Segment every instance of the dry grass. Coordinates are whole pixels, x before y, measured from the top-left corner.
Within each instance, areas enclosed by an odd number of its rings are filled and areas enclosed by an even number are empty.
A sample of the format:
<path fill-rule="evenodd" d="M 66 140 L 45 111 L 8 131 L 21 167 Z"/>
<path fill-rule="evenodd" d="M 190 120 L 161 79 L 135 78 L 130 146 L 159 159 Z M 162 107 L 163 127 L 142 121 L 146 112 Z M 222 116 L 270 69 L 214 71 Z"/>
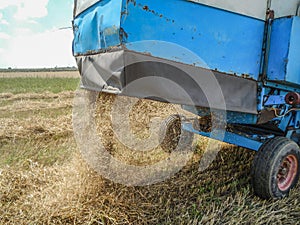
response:
<path fill-rule="evenodd" d="M 157 131 L 151 131 L 151 121 L 154 126 L 159 126 L 155 120 L 156 118 L 161 120 L 172 114 L 177 112 L 176 108 L 167 104 L 148 100 L 129 99 L 125 97 L 118 97 L 117 101 L 114 95 L 102 95 L 98 100 L 96 113 L 97 130 L 107 151 L 116 158 L 127 164 L 140 166 L 153 164 L 164 159 L 169 155 L 160 148 L 155 146 L 149 150 L 145 151 L 139 151 L 142 146 L 135 147 L 134 149 L 123 143 L 125 134 L 132 134 L 137 138 L 136 143 L 143 143 L 150 145 L 154 143 L 149 143 L 148 138 L 154 142 L 158 138 L 156 137 L 151 138 L 151 135 L 158 135 Z M 114 110 L 119 112 L 118 114 L 123 122 L 114 122 L 114 126 L 112 123 L 112 113 L 113 102 L 119 104 L 130 105 L 131 100 L 135 102 L 132 106 L 132 108 L 127 116 L 123 110 L 122 112 L 123 106 L 120 110 L 116 109 Z M 118 134 L 114 131 L 122 129 L 120 126 L 124 126 L 124 120 L 128 120 L 129 124 L 127 130 L 131 132 L 124 131 Z M 131 140 L 129 135 L 128 140 Z M 123 137 L 123 139 L 119 139 Z"/>
<path fill-rule="evenodd" d="M 63 92 L 59 94 L 47 93 L 41 94 L 19 94 L 15 95 L 8 93 L 4 93 L 0 94 L 0 127 L 1 125 L 0 134 L 0 139 L 13 138 L 28 138 L 34 134 L 43 135 L 53 135 L 67 132 L 72 133 L 71 118 L 70 112 L 72 107 L 73 92 Z M 53 116 L 51 117 L 51 113 L 55 115 L 55 111 L 59 111 L 61 109 L 63 112 L 69 109 L 69 113 L 65 115 Z"/>
<path fill-rule="evenodd" d="M 47 78 L 59 77 L 68 78 L 79 78 L 80 76 L 78 71 L 66 71 L 40 72 L 33 72 L 27 71 L 29 72 L 0 72 L 0 78 L 17 78 L 22 77 L 22 78 L 26 77 L 30 77 Z"/>
<path fill-rule="evenodd" d="M 105 179 L 90 169 L 79 155 L 72 132 L 71 119 L 71 105 L 73 93 L 68 92 L 57 94 L 50 93 L 17 95 L 7 94 L 0 94 L 0 224 L 299 224 L 300 214 L 300 187 L 296 188 L 288 198 L 278 201 L 263 201 L 254 196 L 251 189 L 249 177 L 252 157 L 254 153 L 240 148 L 224 145 L 214 162 L 203 172 L 198 172 L 199 164 L 207 139 L 199 139 L 196 146 L 196 153 L 186 166 L 177 174 L 164 182 L 142 187 L 127 187 Z M 143 107 L 155 114 L 159 110 L 163 108 L 166 115 L 168 110 L 163 105 L 143 102 L 135 106 L 137 112 L 130 115 L 138 125 L 132 130 L 144 136 L 149 135 L 149 129 L 146 125 L 149 121 L 151 116 L 136 117 L 136 113 L 141 112 Z M 103 116 L 100 122 L 109 126 L 109 106 L 101 104 L 98 108 L 98 112 Z M 117 153 L 120 149 L 118 143 L 107 140 L 106 145 L 111 147 L 110 151 Z M 111 131 L 105 130 L 104 135 L 111 136 Z M 131 162 L 137 163 L 137 158 Z M 145 132 L 141 130 L 147 128 Z"/>

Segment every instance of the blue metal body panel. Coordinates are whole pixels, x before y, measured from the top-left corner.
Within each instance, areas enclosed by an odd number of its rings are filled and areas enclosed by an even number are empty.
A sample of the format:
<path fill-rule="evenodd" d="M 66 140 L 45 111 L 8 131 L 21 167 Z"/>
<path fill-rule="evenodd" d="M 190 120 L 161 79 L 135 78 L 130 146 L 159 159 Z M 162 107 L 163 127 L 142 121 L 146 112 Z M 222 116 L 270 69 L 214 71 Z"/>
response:
<path fill-rule="evenodd" d="M 246 96 L 252 93 L 253 111 L 226 111 L 226 121 L 233 130 L 225 131 L 225 137 L 212 136 L 212 138 L 251 149 L 258 150 L 264 141 L 277 135 L 288 137 L 300 143 L 300 116 L 299 105 L 289 105 L 285 103 L 285 97 L 288 92 L 295 92 L 300 93 L 300 44 L 300 18 L 295 16 L 268 20 L 270 22 L 267 27 L 265 21 L 198 3 L 182 0 L 103 0 L 101 1 L 93 1 L 92 5 L 75 17 L 73 23 L 74 30 L 73 53 L 81 63 L 88 67 L 90 63 L 98 63 L 100 68 L 95 67 L 95 70 L 86 70 L 96 74 L 92 79 L 105 81 L 105 74 L 109 77 L 113 73 L 112 79 L 123 84 L 126 80 L 121 70 L 126 63 L 122 54 L 117 53 L 113 50 L 129 51 L 145 56 L 176 62 L 182 65 L 193 65 L 197 68 L 202 68 L 222 72 L 218 75 L 228 81 L 231 76 L 240 80 L 249 79 L 256 85 Z M 189 106 L 183 106 L 183 108 L 200 116 L 209 116 L 211 113 L 210 109 L 198 105 L 194 113 Z M 183 129 L 205 136 L 210 137 L 211 133 L 194 129 L 192 125 L 187 123 L 183 125 Z M 245 85 L 236 85 L 226 89 L 228 98 L 231 102 L 231 91 L 234 96 L 234 88 L 241 90 L 246 94 Z M 244 100 L 238 102 L 238 109 L 246 102 L 248 107 L 250 103 Z M 192 74 L 203 80 L 203 74 L 196 72 Z M 91 55 L 102 55 L 93 59 L 83 57 Z M 247 128 L 247 133 L 240 130 L 239 126 Z M 110 58 L 101 57 L 106 53 Z"/>
<path fill-rule="evenodd" d="M 299 62 L 300 54 L 300 17 L 287 17 L 274 20 L 272 26 L 270 45 L 269 60 L 267 78 L 268 80 L 277 82 L 286 83 L 291 83 L 300 86 L 300 66 Z"/>
<path fill-rule="evenodd" d="M 139 52 L 149 53 L 154 56 L 194 65 L 230 74 L 245 75 L 256 80 L 258 79 L 262 54 L 262 48 L 264 33 L 264 21 L 196 3 L 192 3 L 188 1 L 176 0 L 166 0 L 162 1 L 158 0 L 138 0 L 136 1 L 123 4 L 123 12 L 121 26 L 127 35 L 124 37 L 123 42 L 128 49 Z M 172 49 L 169 43 L 174 44 Z"/>
<path fill-rule="evenodd" d="M 74 21 L 74 55 L 96 53 L 108 48 L 122 44 L 127 48 L 136 52 L 146 53 L 154 56 L 218 71 L 230 74 L 243 75 L 253 79 L 257 80 L 259 75 L 264 31 L 264 21 L 192 2 L 180 0 L 166 0 L 162 1 L 156 0 L 151 1 L 143 0 L 132 1 L 119 0 L 115 1 L 105 0 L 97 3 L 76 17 Z M 183 18 L 182 11 L 189 12 Z"/>
<path fill-rule="evenodd" d="M 74 55 L 89 54 L 95 53 L 111 47 L 120 45 L 120 34 L 119 36 L 120 22 L 121 6 L 122 2 L 121 0 L 115 1 L 108 0 L 104 0 L 97 3 L 82 13 L 74 19 L 73 24 L 74 29 L 73 52 Z"/>

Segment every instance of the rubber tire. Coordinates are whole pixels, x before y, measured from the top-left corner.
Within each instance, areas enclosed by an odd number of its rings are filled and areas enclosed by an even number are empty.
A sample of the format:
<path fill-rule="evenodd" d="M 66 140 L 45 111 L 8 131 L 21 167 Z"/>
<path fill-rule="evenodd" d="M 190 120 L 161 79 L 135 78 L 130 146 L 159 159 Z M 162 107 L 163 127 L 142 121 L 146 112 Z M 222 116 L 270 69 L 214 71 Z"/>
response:
<path fill-rule="evenodd" d="M 159 133 L 159 142 L 161 147 L 165 152 L 169 152 L 169 153 L 176 149 L 177 150 L 184 150 L 191 147 L 194 137 L 194 133 L 189 132 L 182 129 L 181 128 L 181 123 L 183 116 L 178 114 L 175 114 L 170 116 L 163 121 L 160 126 Z"/>
<path fill-rule="evenodd" d="M 263 199 L 280 199 L 287 196 L 292 188 L 294 188 L 298 182 L 300 170 L 300 153 L 299 146 L 293 141 L 285 137 L 276 137 L 267 141 L 260 147 L 259 151 L 255 155 L 252 167 L 252 183 L 255 194 Z M 289 154 L 295 156 L 298 163 L 298 169 L 294 179 L 291 183 L 287 190 L 283 191 L 280 190 L 277 183 L 277 174 L 282 162 Z"/>

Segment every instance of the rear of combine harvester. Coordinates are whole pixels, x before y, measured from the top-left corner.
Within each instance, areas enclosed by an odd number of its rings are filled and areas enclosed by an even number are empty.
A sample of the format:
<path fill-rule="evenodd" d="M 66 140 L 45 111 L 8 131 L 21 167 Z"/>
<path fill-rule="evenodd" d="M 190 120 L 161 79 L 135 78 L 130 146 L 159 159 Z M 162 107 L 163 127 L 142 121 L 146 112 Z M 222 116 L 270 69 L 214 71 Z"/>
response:
<path fill-rule="evenodd" d="M 299 180 L 300 156 L 298 144 L 300 143 L 300 114 L 299 110 L 300 100 L 300 19 L 298 15 L 300 0 L 283 1 L 279 0 L 256 0 L 250 1 L 242 0 L 162 0 L 76 0 L 75 5 L 73 26 L 74 30 L 73 53 L 76 58 L 81 75 L 81 86 L 85 89 L 122 95 L 163 100 L 182 105 L 184 109 L 191 111 L 199 116 L 211 116 L 210 108 L 220 112 L 226 110 L 227 129 L 223 138 L 213 137 L 222 141 L 258 151 L 252 167 L 254 192 L 263 198 L 280 198 L 286 196 Z M 196 123 L 181 118 L 182 130 L 210 137 L 212 133 L 203 129 Z M 129 88 L 131 84 L 149 77 L 157 77 L 161 79 L 170 80 L 182 88 L 186 95 L 160 82 L 140 82 L 133 88 Z M 164 126 L 170 126 L 178 121 L 177 115 L 172 118 Z M 222 97 L 206 97 L 216 95 L 216 90 L 220 90 Z M 212 76 L 217 82 L 209 82 Z M 191 109 L 191 105 L 196 106 L 196 111 Z"/>

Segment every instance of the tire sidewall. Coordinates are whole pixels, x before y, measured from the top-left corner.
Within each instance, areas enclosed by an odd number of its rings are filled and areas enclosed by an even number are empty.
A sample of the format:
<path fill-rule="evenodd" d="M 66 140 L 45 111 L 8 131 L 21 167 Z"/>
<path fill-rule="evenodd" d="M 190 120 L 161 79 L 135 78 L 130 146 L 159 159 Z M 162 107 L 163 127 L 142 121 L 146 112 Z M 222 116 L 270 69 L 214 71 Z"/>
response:
<path fill-rule="evenodd" d="M 168 117 L 168 118 L 163 121 L 159 130 L 159 142 L 163 150 L 170 153 L 170 152 L 175 151 L 182 151 L 185 149 L 190 150 L 194 138 L 194 134 L 190 132 L 184 130 L 181 125 L 182 124 L 182 120 L 184 116 L 179 114 L 175 114 Z M 173 132 L 171 128 L 173 128 L 173 126 L 180 128 L 176 131 L 178 132 Z M 176 142 L 168 143 L 169 140 L 170 142 L 170 135 L 172 140 L 176 139 Z"/>
<path fill-rule="evenodd" d="M 298 149 L 299 148 L 297 144 L 291 141 L 287 144 L 278 150 L 277 157 L 276 157 L 271 161 L 272 165 L 270 165 L 271 171 L 270 171 L 269 190 L 270 195 L 274 198 L 282 198 L 288 195 L 291 189 L 296 185 L 299 178 L 299 173 L 300 157 L 300 153 Z M 283 191 L 279 189 L 278 185 L 277 176 L 279 169 L 283 161 L 288 155 L 292 155 L 296 157 L 298 165 L 298 170 L 292 182 L 287 190 Z"/>

